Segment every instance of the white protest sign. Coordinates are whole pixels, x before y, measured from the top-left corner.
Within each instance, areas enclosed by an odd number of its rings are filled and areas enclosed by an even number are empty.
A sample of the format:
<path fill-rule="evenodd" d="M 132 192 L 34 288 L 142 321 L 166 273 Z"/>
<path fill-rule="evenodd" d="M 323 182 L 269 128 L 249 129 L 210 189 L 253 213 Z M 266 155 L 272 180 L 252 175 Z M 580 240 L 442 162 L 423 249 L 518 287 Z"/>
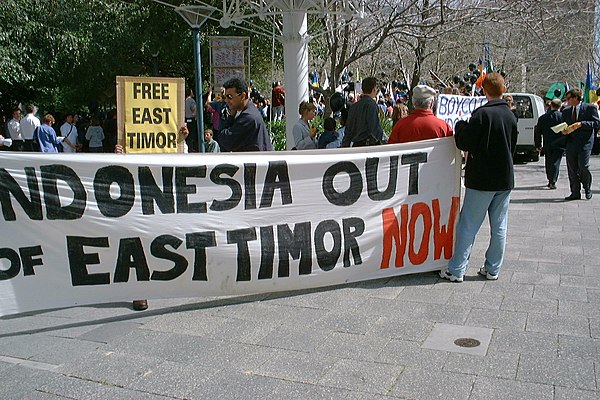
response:
<path fill-rule="evenodd" d="M 437 117 L 447 122 L 452 128 L 454 131 L 456 122 L 460 120 L 468 120 L 475 109 L 487 103 L 487 99 L 484 97 L 476 97 L 453 95 L 440 94 L 437 99 L 436 112 Z"/>
<path fill-rule="evenodd" d="M 309 288 L 442 269 L 452 255 L 460 195 L 460 164 L 453 137 L 413 143 L 352 149 L 224 154 L 44 154 L 0 152 L 0 236 L 0 315 L 49 308 L 147 298 L 165 298 L 216 295 L 237 295 Z"/>

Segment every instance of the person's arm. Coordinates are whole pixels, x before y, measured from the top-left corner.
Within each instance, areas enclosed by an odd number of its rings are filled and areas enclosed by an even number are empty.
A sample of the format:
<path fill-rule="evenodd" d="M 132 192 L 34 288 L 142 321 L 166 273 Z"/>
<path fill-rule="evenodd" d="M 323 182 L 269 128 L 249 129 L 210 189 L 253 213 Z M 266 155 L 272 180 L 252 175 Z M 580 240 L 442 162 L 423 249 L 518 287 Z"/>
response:
<path fill-rule="evenodd" d="M 63 145 L 65 145 L 65 144 L 75 150 L 76 150 L 76 145 L 69 140 L 68 137 L 64 137 L 63 141 Z"/>
<path fill-rule="evenodd" d="M 454 135 L 457 148 L 464 151 L 473 151 L 478 150 L 479 145 L 481 142 L 481 136 L 484 131 L 482 128 L 480 113 L 475 112 L 470 118 L 469 122 L 463 121 L 457 121 L 455 128 L 455 135 Z"/>
<path fill-rule="evenodd" d="M 210 107 L 210 104 L 212 96 L 212 85 L 209 89 L 206 99 L 205 105 L 203 105 L 207 108 Z"/>
<path fill-rule="evenodd" d="M 587 127 L 589 127 L 594 132 L 600 128 L 600 120 L 598 111 L 595 106 L 591 105 L 593 106 L 589 106 L 590 112 L 590 119 L 585 120 L 581 121 L 581 125 Z"/>
<path fill-rule="evenodd" d="M 541 122 L 539 118 L 538 121 L 534 129 L 534 145 L 535 147 L 538 151 L 542 149 L 542 137 L 541 126 L 542 120 Z"/>
<path fill-rule="evenodd" d="M 368 112 L 366 117 L 367 119 L 367 126 L 370 134 L 376 139 L 380 142 L 382 142 L 383 136 L 383 130 L 380 124 L 379 117 L 379 111 L 380 107 L 375 102 L 373 111 Z"/>

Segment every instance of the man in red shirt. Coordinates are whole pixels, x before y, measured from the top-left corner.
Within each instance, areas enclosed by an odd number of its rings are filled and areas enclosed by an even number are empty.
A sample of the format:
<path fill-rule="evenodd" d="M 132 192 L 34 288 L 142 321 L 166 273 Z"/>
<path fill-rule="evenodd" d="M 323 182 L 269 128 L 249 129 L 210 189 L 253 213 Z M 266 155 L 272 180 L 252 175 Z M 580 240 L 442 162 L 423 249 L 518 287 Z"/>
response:
<path fill-rule="evenodd" d="M 435 103 L 436 90 L 426 85 L 419 85 L 413 88 L 412 101 L 414 109 L 407 117 L 398 120 L 394 126 L 388 142 L 389 144 L 396 143 L 403 143 L 452 136 L 453 134 L 452 128 L 443 120 L 438 118 L 434 115 L 432 110 Z"/>
<path fill-rule="evenodd" d="M 285 95 L 285 90 L 281 87 L 280 82 L 273 82 L 272 98 L 273 116 L 273 120 L 278 121 L 282 119 L 284 115 Z"/>

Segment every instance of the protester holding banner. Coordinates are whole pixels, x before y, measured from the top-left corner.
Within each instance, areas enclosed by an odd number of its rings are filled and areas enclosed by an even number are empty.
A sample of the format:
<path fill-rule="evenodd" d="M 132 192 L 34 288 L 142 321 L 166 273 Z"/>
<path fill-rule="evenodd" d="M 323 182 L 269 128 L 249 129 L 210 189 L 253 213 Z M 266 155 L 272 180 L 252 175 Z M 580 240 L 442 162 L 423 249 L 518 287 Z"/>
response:
<path fill-rule="evenodd" d="M 310 121 L 317 115 L 317 107 L 313 102 L 302 101 L 299 106 L 299 110 L 300 118 L 293 127 L 294 147 L 296 150 L 311 149 L 317 148 L 317 143 L 316 136 L 317 132 L 316 128 L 310 126 Z"/>
<path fill-rule="evenodd" d="M 455 140 L 458 148 L 468 152 L 465 170 L 465 196 L 456 231 L 457 236 L 454 253 L 448 264 L 448 269 L 440 271 L 440 277 L 455 282 L 462 282 L 468 263 L 475 238 L 487 214 L 489 218 L 491 236 L 488 248 L 485 254 L 485 263 L 477 272 L 489 280 L 496 280 L 503 261 L 507 231 L 508 209 L 511 191 L 514 187 L 513 156 L 516 149 L 517 135 L 517 119 L 501 96 L 506 90 L 504 79 L 499 73 L 487 74 L 483 82 L 483 90 L 488 102 L 474 111 L 468 123 L 464 121 L 457 122 L 455 129 Z"/>
<path fill-rule="evenodd" d="M 260 112 L 249 98 L 248 88 L 244 81 L 239 78 L 232 78 L 224 83 L 226 103 L 232 114 L 225 122 L 219 136 L 219 144 L 223 152 L 265 151 L 269 151 L 273 150 L 269 134 L 267 130 Z"/>
<path fill-rule="evenodd" d="M 404 143 L 450 136 L 453 134 L 452 128 L 443 120 L 435 116 L 432 110 L 435 104 L 436 90 L 426 85 L 418 85 L 413 88 L 412 102 L 415 109 L 407 117 L 399 120 L 394 126 L 391 134 L 388 143 Z"/>
<path fill-rule="evenodd" d="M 377 95 L 378 88 L 376 78 L 372 77 L 367 77 L 362 82 L 362 90 L 363 94 L 358 102 L 354 104 L 350 107 L 342 147 L 350 147 L 351 142 L 353 147 L 361 147 L 382 144 L 383 138 L 383 130 L 379 122 L 378 112 L 379 108 L 375 100 Z"/>

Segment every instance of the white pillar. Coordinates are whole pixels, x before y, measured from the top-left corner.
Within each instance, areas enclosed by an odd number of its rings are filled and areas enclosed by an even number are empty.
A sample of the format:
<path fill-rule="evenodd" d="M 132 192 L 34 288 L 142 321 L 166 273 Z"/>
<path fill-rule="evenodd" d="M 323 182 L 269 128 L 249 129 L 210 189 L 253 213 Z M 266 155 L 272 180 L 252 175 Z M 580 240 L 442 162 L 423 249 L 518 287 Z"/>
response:
<path fill-rule="evenodd" d="M 286 134 L 287 149 L 290 150 L 294 145 L 294 141 L 292 131 L 294 125 L 299 118 L 298 109 L 300 102 L 308 99 L 308 44 L 309 38 L 307 34 L 307 12 L 283 13 L 283 34 L 280 39 L 283 45 L 284 55 L 284 88 L 286 93 L 285 98 Z"/>

